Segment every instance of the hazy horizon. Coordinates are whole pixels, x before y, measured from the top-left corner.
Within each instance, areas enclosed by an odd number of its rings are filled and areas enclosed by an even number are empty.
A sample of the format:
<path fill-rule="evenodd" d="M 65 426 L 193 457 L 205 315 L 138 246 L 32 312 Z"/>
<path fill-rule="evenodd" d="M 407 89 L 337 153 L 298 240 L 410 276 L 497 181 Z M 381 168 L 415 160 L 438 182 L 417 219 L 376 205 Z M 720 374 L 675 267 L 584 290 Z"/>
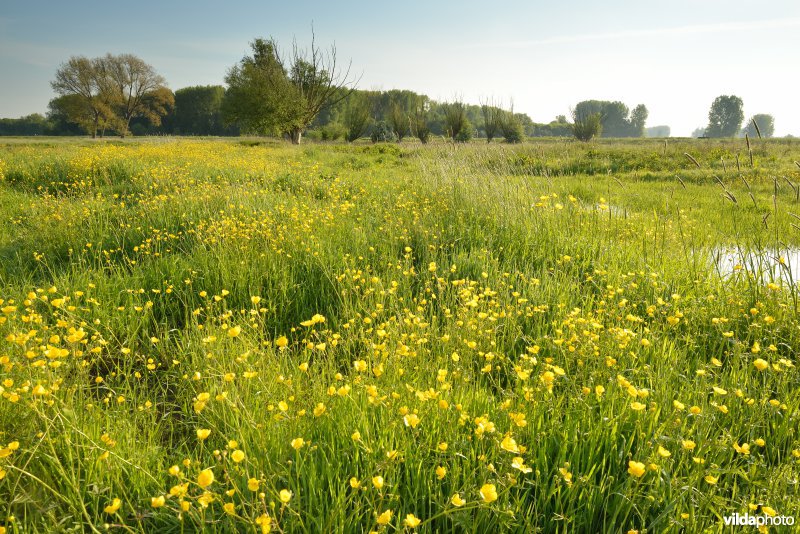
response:
<path fill-rule="evenodd" d="M 800 107 L 795 102 L 796 73 L 792 72 L 793 53 L 800 49 L 800 4 L 786 0 L 762 2 L 753 14 L 753 2 L 711 0 L 700 4 L 684 0 L 665 5 L 628 5 L 620 0 L 600 4 L 578 2 L 550 3 L 511 1 L 487 5 L 469 0 L 455 7 L 412 1 L 399 6 L 354 2 L 336 3 L 301 2 L 273 5 L 242 2 L 222 8 L 207 2 L 178 2 L 164 6 L 142 1 L 131 15 L 129 5 L 109 5 L 94 1 L 79 6 L 35 1 L 0 8 L 0 71 L 4 73 L 0 102 L 0 117 L 14 118 L 33 113 L 44 113 L 53 94 L 49 83 L 59 65 L 73 55 L 100 56 L 109 53 L 134 53 L 155 67 L 173 90 L 192 85 L 224 84 L 225 71 L 249 52 L 249 42 L 258 36 L 274 36 L 283 47 L 289 47 L 294 36 L 301 46 L 309 42 L 313 22 L 318 43 L 324 47 L 335 42 L 340 60 L 351 61 L 361 89 L 409 89 L 441 101 L 458 96 L 476 105 L 481 97 L 492 97 L 529 115 L 535 122 L 549 122 L 583 99 L 622 100 L 631 108 L 642 102 L 650 112 L 646 126 L 668 125 L 673 136 L 686 136 L 707 123 L 708 109 L 716 96 L 735 93 L 744 100 L 745 120 L 758 112 L 775 115 L 775 135 L 800 135 Z"/>

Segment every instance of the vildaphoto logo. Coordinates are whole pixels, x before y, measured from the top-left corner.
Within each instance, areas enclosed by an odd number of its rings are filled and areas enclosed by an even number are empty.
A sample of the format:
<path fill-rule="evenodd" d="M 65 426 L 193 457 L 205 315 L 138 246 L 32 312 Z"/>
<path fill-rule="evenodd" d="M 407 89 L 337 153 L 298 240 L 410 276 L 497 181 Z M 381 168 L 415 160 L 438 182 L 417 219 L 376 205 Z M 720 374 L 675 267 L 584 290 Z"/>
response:
<path fill-rule="evenodd" d="M 752 515 L 747 513 L 743 514 L 735 513 L 723 518 L 726 526 L 792 526 L 795 524 L 795 518 L 791 516 L 783 516 L 779 515 L 771 516 L 766 514 L 760 515 Z"/>

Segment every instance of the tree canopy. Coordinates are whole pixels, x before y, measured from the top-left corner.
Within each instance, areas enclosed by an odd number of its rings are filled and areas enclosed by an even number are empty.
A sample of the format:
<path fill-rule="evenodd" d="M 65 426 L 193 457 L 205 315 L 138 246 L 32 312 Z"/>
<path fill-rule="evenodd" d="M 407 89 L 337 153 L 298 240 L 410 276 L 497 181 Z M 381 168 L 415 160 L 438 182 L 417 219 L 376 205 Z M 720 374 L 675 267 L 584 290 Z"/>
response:
<path fill-rule="evenodd" d="M 757 137 L 766 138 L 770 138 L 774 136 L 774 117 L 769 114 L 757 114 L 752 116 L 744 129 L 744 133 L 748 134 L 752 138 Z"/>
<path fill-rule="evenodd" d="M 312 37 L 310 51 L 301 50 L 295 42 L 288 60 L 281 56 L 275 39 L 256 39 L 251 43 L 252 55 L 244 58 L 229 70 L 225 80 L 228 86 L 222 108 L 226 122 L 239 124 L 245 132 L 263 134 L 288 134 L 294 144 L 299 144 L 303 133 L 312 123 L 323 107 L 346 97 L 354 84 L 349 78 L 350 69 L 341 70 L 337 63 L 336 50 L 333 45 L 327 53 L 319 48 Z"/>
<path fill-rule="evenodd" d="M 637 105 L 631 113 L 624 103 L 617 101 L 586 100 L 578 103 L 575 107 L 575 111 L 579 117 L 588 117 L 594 114 L 599 116 L 602 127 L 602 137 L 644 137 L 645 124 L 648 116 L 648 109 L 642 104 Z"/>
<path fill-rule="evenodd" d="M 726 137 L 733 137 L 739 132 L 744 116 L 742 99 L 734 95 L 723 95 L 716 98 L 712 104 L 708 116 L 709 122 L 705 132 L 706 136 L 715 138 Z"/>
<path fill-rule="evenodd" d="M 172 107 L 174 98 L 165 81 L 149 64 L 132 54 L 108 55 L 104 57 L 91 59 L 81 56 L 73 56 L 56 71 L 55 78 L 51 83 L 53 90 L 64 99 L 53 103 L 50 108 L 66 117 L 68 121 L 79 125 L 94 137 L 108 127 L 115 130 L 123 137 L 128 133 L 131 120 L 138 117 L 145 118 L 155 125 L 160 124 L 160 120 Z"/>

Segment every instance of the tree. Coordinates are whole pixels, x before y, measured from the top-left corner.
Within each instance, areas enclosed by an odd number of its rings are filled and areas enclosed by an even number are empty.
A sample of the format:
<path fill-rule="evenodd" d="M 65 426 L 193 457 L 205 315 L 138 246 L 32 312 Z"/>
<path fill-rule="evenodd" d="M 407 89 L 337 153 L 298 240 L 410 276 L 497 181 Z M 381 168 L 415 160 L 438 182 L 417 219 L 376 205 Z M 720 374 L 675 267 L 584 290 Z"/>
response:
<path fill-rule="evenodd" d="M 573 124 L 572 128 L 574 136 L 579 140 L 585 142 L 591 140 L 592 138 L 600 135 L 602 131 L 602 125 L 600 112 L 588 110 L 580 110 L 576 107 L 572 112 Z"/>
<path fill-rule="evenodd" d="M 170 118 L 173 133 L 185 135 L 224 135 L 226 131 L 222 123 L 221 108 L 225 90 L 223 86 L 194 86 L 178 89 L 174 94 L 175 104 L 173 113 Z"/>
<path fill-rule="evenodd" d="M 120 136 L 124 137 L 129 130 L 131 119 L 135 117 L 145 118 L 152 124 L 158 126 L 161 118 L 174 104 L 174 95 L 166 86 L 166 80 L 156 72 L 154 68 L 133 54 L 107 55 L 100 62 L 102 71 L 101 84 L 103 92 L 107 95 L 119 121 L 118 126 Z"/>
<path fill-rule="evenodd" d="M 716 98 L 712 104 L 708 115 L 709 121 L 706 131 L 706 136 L 715 138 L 726 137 L 733 137 L 739 132 L 744 116 L 742 99 L 734 95 L 723 95 Z"/>
<path fill-rule="evenodd" d="M 644 137 L 645 133 L 645 126 L 649 113 L 645 105 L 639 104 L 632 110 L 629 122 L 629 137 Z"/>
<path fill-rule="evenodd" d="M 763 138 L 770 138 L 774 136 L 774 117 L 769 114 L 755 114 L 744 128 L 744 133 L 748 134 L 750 138 L 754 138 L 757 136 Z"/>
<path fill-rule="evenodd" d="M 468 121 L 466 113 L 466 108 L 463 102 L 457 100 L 451 103 L 446 103 L 442 106 L 444 114 L 444 125 L 446 134 L 455 141 L 463 129 L 468 126 Z"/>
<path fill-rule="evenodd" d="M 368 99 L 365 95 L 353 93 L 347 100 L 347 107 L 344 116 L 344 125 L 347 131 L 345 135 L 347 141 L 352 142 L 362 137 L 366 131 L 370 120 L 370 103 Z"/>
<path fill-rule="evenodd" d="M 523 141 L 525 133 L 521 117 L 524 114 L 515 114 L 512 107 L 510 111 L 501 111 L 498 118 L 498 125 L 501 133 L 504 139 L 507 143 L 519 143 Z"/>
<path fill-rule="evenodd" d="M 286 133 L 294 144 L 299 144 L 303 133 L 311 124 L 323 107 L 342 100 L 348 96 L 356 83 L 349 78 L 350 68 L 342 72 L 337 62 L 336 49 L 333 45 L 327 53 L 318 47 L 313 34 L 310 51 L 301 50 L 294 42 L 289 59 L 282 58 L 274 39 L 257 39 L 251 43 L 253 54 L 244 58 L 228 71 L 225 80 L 228 85 L 223 111 L 228 122 L 237 122 L 247 131 L 260 134 Z"/>
<path fill-rule="evenodd" d="M 501 120 L 502 110 L 497 106 L 495 104 L 493 100 L 486 100 L 481 102 L 481 113 L 483 120 L 483 128 L 487 139 L 487 143 L 491 143 L 501 126 L 500 122 Z"/>
<path fill-rule="evenodd" d="M 412 134 L 418 138 L 422 144 L 427 144 L 430 138 L 431 130 L 428 121 L 428 114 L 430 105 L 427 98 L 423 96 L 419 98 L 414 108 L 412 117 L 411 118 L 411 126 Z"/>
<path fill-rule="evenodd" d="M 403 137 L 405 136 L 409 129 L 409 119 L 406 113 L 397 102 L 393 102 L 388 113 L 387 121 L 394 131 L 398 142 L 401 142 Z"/>
<path fill-rule="evenodd" d="M 68 114 L 71 122 L 81 125 L 94 139 L 102 124 L 109 122 L 114 116 L 111 99 L 105 77 L 102 59 L 91 59 L 81 56 L 73 56 L 56 71 L 55 80 L 50 83 L 52 88 L 59 96 L 72 96 L 71 100 L 63 111 Z"/>
<path fill-rule="evenodd" d="M 635 107 L 632 114 L 624 103 L 617 101 L 607 101 L 590 100 L 579 102 L 574 108 L 580 117 L 588 117 L 595 113 L 599 114 L 602 126 L 602 137 L 642 137 L 644 133 L 644 128 L 648 113 L 647 109 L 642 103 Z"/>

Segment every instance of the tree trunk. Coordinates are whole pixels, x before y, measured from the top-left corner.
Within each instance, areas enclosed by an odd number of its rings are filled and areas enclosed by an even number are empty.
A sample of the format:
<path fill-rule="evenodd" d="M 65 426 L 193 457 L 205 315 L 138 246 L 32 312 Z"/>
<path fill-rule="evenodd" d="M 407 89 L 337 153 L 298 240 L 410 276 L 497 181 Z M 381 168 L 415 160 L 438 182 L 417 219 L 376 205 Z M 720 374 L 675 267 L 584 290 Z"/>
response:
<path fill-rule="evenodd" d="M 294 128 L 290 131 L 290 136 L 291 142 L 293 145 L 297 145 L 301 144 L 302 130 L 298 128 Z"/>

